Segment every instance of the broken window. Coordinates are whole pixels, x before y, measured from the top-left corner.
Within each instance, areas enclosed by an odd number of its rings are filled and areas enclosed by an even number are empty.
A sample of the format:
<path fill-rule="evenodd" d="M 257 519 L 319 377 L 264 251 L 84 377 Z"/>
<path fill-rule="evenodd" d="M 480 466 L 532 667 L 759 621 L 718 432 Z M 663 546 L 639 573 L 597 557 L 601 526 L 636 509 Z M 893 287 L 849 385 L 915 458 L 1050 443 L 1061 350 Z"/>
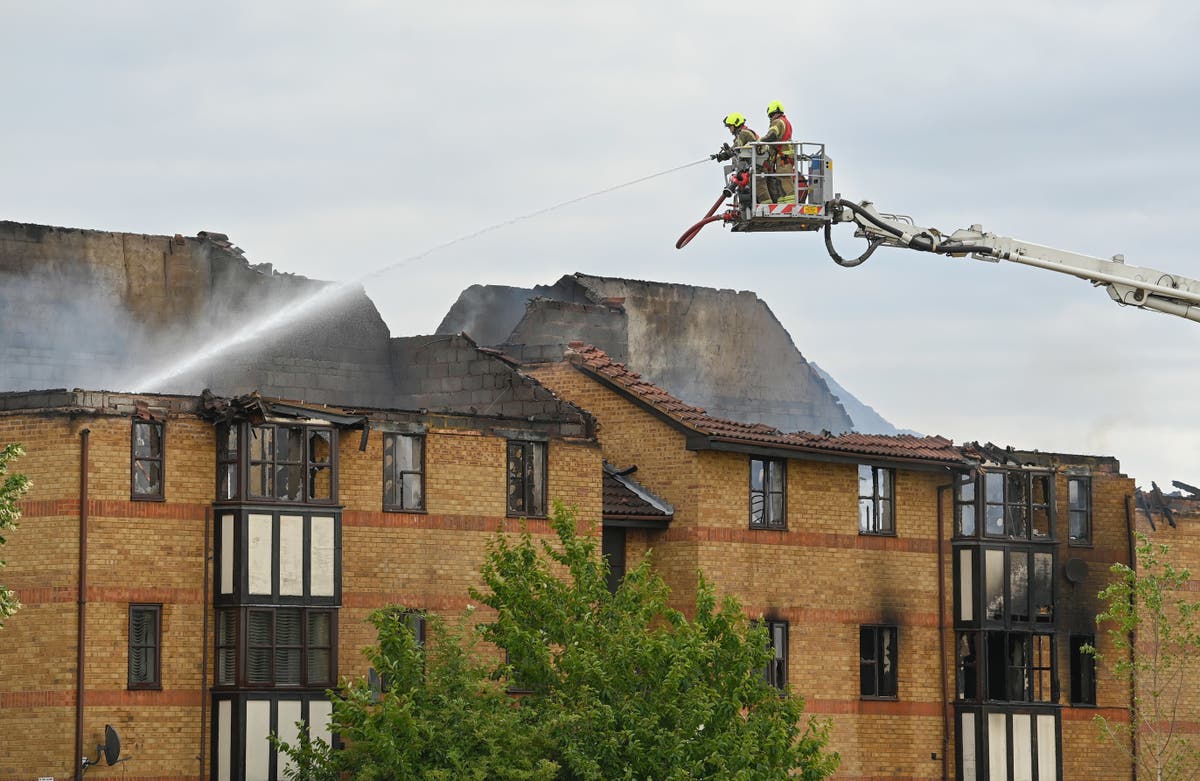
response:
<path fill-rule="evenodd" d="M 131 499 L 136 500 L 162 500 L 164 496 L 163 484 L 164 480 L 164 425 L 161 421 L 134 419 L 132 426 L 131 465 Z"/>
<path fill-rule="evenodd" d="M 861 534 L 873 534 L 890 535 L 895 533 L 893 511 L 894 474 L 892 469 L 861 464 L 858 468 L 859 500 L 859 530 Z"/>
<path fill-rule="evenodd" d="M 984 597 L 984 619 L 990 622 L 1001 622 L 1005 624 L 1050 623 L 1054 617 L 1053 581 L 1054 555 L 1049 551 L 1032 549 L 1033 545 L 1017 548 L 986 548 L 983 553 Z M 968 594 L 962 593 L 959 598 L 966 598 Z"/>
<path fill-rule="evenodd" d="M 1095 657 L 1090 653 L 1084 651 L 1084 647 L 1095 647 L 1095 635 L 1084 635 L 1072 634 L 1069 640 L 1070 646 L 1070 701 L 1072 705 L 1096 706 L 1095 667 Z"/>
<path fill-rule="evenodd" d="M 897 628 L 893 626 L 861 626 L 860 631 L 860 693 L 862 697 L 877 698 L 893 698 L 897 696 Z"/>
<path fill-rule="evenodd" d="M 978 700 L 978 667 L 977 634 L 973 632 L 960 632 L 957 636 L 957 699 L 962 700 Z"/>
<path fill-rule="evenodd" d="M 1052 635 L 1023 632 L 989 631 L 984 633 L 986 649 L 986 669 L 985 676 L 987 699 L 995 701 L 1036 702 L 1053 702 L 1057 699 L 1054 654 L 1054 643 Z"/>
<path fill-rule="evenodd" d="M 1069 533 L 1069 543 L 1075 545 L 1090 545 L 1092 541 L 1091 494 L 1090 478 L 1070 477 L 1068 481 Z"/>
<path fill-rule="evenodd" d="M 395 511 L 424 511 L 424 437 L 416 435 L 384 434 L 384 509 Z"/>
<path fill-rule="evenodd" d="M 750 528 L 786 529 L 786 461 L 779 459 L 770 459 L 750 458 Z"/>
<path fill-rule="evenodd" d="M 768 684 L 780 690 L 785 690 L 787 683 L 788 651 L 788 632 L 789 626 L 786 621 L 774 620 L 765 620 L 760 623 L 766 629 L 768 636 L 768 642 L 772 651 L 772 656 L 764 671 L 764 678 Z"/>
<path fill-rule="evenodd" d="M 334 432 L 331 428 L 290 425 L 262 424 L 249 427 L 247 437 L 248 482 L 247 493 L 250 498 L 268 499 L 298 503 L 309 502 L 330 503 L 334 497 Z"/>
<path fill-rule="evenodd" d="M 982 475 L 983 499 L 983 531 L 986 536 L 1022 539 L 1049 540 L 1051 536 L 1052 504 L 1051 474 L 1021 470 L 995 470 Z M 975 534 L 974 512 L 965 509 L 974 498 L 974 490 L 968 491 L 960 485 L 958 496 L 959 534 L 967 537 Z M 969 529 L 964 523 L 964 517 L 969 518 Z"/>
<path fill-rule="evenodd" d="M 546 442 L 510 440 L 507 444 L 507 511 L 509 515 L 542 516 L 546 515 Z"/>
<path fill-rule="evenodd" d="M 129 608 L 128 647 L 128 689 L 161 689 L 161 604 L 131 604 Z"/>

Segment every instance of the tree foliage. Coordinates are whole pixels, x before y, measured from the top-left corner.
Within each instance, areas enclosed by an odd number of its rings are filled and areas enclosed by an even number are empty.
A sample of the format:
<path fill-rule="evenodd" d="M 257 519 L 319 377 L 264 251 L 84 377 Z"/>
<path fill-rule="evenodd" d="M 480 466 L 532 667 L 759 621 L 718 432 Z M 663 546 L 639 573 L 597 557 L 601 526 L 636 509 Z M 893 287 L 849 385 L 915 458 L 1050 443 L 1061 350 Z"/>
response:
<path fill-rule="evenodd" d="M 435 620 L 426 648 L 419 648 L 403 623 L 383 612 L 375 615 L 381 643 L 367 654 L 389 683 L 389 690 L 376 697 L 363 681 L 350 685 L 334 700 L 334 729 L 347 739 L 347 749 L 331 752 L 321 743 L 286 748 L 307 778 L 331 779 L 344 772 L 361 779 L 489 778 L 573 781 L 724 779 L 751 781 L 798 778 L 810 781 L 829 777 L 837 766 L 837 755 L 826 751 L 829 725 L 804 716 L 802 698 L 767 685 L 762 674 L 772 654 L 764 629 L 751 626 L 734 599 L 717 600 L 713 588 L 701 579 L 692 618 L 669 606 L 670 590 L 645 561 L 626 575 L 615 595 L 606 588 L 606 564 L 598 554 L 594 538 L 577 534 L 575 514 L 557 504 L 551 522 L 557 538 L 537 541 L 528 533 L 495 537 L 482 568 L 483 586 L 471 596 L 494 611 L 492 620 L 471 630 L 466 618 L 453 633 Z M 478 638 L 503 650 L 487 664 L 480 662 Z"/>
<path fill-rule="evenodd" d="M 1104 737 L 1137 765 L 1138 776 L 1164 781 L 1183 781 L 1200 778 L 1200 749 L 1179 729 L 1182 721 L 1197 721 L 1200 713 L 1184 713 L 1184 702 L 1195 702 L 1193 689 L 1200 652 L 1200 603 L 1183 598 L 1192 575 L 1187 569 L 1177 568 L 1169 560 L 1169 545 L 1150 542 L 1144 534 L 1137 534 L 1137 568 L 1118 563 L 1110 568 L 1116 579 L 1099 594 L 1107 607 L 1096 619 L 1098 625 L 1105 626 L 1115 653 L 1102 655 L 1093 648 L 1084 649 L 1106 664 L 1114 678 L 1133 689 L 1133 712 L 1128 724 L 1095 716 Z"/>
<path fill-rule="evenodd" d="M 4 533 L 17 527 L 20 513 L 17 503 L 32 484 L 24 475 L 9 472 L 9 465 L 11 461 L 25 454 L 21 444 L 11 443 L 0 450 L 0 547 L 6 543 Z M 14 614 L 22 606 L 14 593 L 10 588 L 0 584 L 0 627 L 4 626 L 4 620 Z M 0 558 L 0 570 L 5 566 L 5 561 Z"/>

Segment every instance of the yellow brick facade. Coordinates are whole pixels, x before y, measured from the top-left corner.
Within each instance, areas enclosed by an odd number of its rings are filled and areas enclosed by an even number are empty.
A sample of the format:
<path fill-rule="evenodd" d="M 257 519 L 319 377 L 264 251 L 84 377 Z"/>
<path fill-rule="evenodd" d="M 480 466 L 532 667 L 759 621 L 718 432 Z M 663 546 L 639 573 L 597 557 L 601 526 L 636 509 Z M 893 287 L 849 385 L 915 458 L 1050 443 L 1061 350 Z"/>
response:
<path fill-rule="evenodd" d="M 0 753 L 0 781 L 40 777 L 69 778 L 75 773 L 75 744 L 81 431 L 89 430 L 84 750 L 93 759 L 106 723 L 119 730 L 128 764 L 89 768 L 88 777 L 162 780 L 207 777 L 212 761 L 210 739 L 214 614 L 205 604 L 205 511 L 214 504 L 216 479 L 216 433 L 213 423 L 192 412 L 166 412 L 164 501 L 130 501 L 131 415 L 112 412 L 33 410 L 0 413 L 0 443 L 21 442 L 28 453 L 13 466 L 34 481 L 23 502 L 20 528 L 8 535 L 2 581 L 16 590 L 24 606 L 0 631 L 9 661 L 0 667 L 0 731 L 12 738 Z M 426 438 L 426 512 L 383 512 L 382 433 L 371 432 L 364 452 L 359 450 L 360 430 L 339 437 L 339 502 L 342 507 L 342 605 L 338 612 L 338 675 L 357 677 L 368 671 L 362 649 L 376 639 L 365 618 L 373 608 L 393 603 L 456 616 L 466 605 L 489 539 L 502 527 L 515 528 L 519 519 L 506 517 L 505 436 L 462 417 L 430 418 Z M 598 532 L 601 512 L 601 457 L 594 440 L 551 437 L 547 443 L 547 494 L 578 508 L 580 520 Z M 161 690 L 128 689 L 129 605 L 161 604 Z M 203 679 L 205 612 L 210 646 L 207 681 Z M 212 562 L 207 567 L 210 606 L 214 573 Z M 547 532 L 544 520 L 529 523 L 534 532 Z"/>

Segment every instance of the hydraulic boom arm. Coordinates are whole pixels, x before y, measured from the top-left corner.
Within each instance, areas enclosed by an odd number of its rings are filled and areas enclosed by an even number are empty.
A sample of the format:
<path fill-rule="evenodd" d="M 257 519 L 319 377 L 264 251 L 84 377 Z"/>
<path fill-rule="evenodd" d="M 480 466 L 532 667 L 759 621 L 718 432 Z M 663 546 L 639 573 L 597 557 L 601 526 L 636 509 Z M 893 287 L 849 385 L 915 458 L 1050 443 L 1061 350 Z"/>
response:
<path fill-rule="evenodd" d="M 1074 253 L 985 232 L 980 225 L 958 230 L 947 236 L 936 229 L 917 227 L 909 217 L 880 213 L 871 202 L 853 203 L 836 196 L 826 205 L 831 221 L 825 225 L 826 246 L 831 256 L 840 266 L 855 266 L 865 261 L 878 246 L 902 247 L 955 257 L 966 257 L 995 262 L 1006 260 L 1082 278 L 1106 289 L 1111 298 L 1119 304 L 1149 309 L 1200 322 L 1200 281 L 1153 269 L 1126 265 L 1121 255 L 1105 259 Z M 868 249 L 856 259 L 841 258 L 831 244 L 830 223 L 853 222 L 858 226 L 855 235 L 869 240 Z"/>

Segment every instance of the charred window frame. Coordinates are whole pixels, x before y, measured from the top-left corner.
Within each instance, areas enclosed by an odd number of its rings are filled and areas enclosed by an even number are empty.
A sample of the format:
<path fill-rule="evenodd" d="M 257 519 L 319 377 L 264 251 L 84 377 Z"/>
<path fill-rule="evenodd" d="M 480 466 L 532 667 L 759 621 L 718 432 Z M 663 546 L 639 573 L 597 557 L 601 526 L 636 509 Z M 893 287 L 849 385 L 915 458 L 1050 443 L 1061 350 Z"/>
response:
<path fill-rule="evenodd" d="M 247 498 L 298 503 L 333 504 L 336 492 L 335 447 L 336 435 L 332 427 L 276 424 L 267 424 L 248 426 L 245 450 L 248 467 Z"/>
<path fill-rule="evenodd" d="M 963 537 L 976 537 L 978 531 L 976 494 L 977 477 L 971 473 L 963 473 L 956 476 L 955 481 L 955 528 L 956 536 Z"/>
<path fill-rule="evenodd" d="M 1071 634 L 1069 638 L 1070 670 L 1070 703 L 1074 706 L 1094 707 L 1097 703 L 1096 694 L 1096 661 L 1093 654 L 1084 651 L 1084 647 L 1095 648 L 1095 636 L 1090 634 Z"/>
<path fill-rule="evenodd" d="M 860 627 L 859 638 L 860 660 L 860 696 L 865 699 L 896 699 L 898 688 L 898 627 L 888 625 L 865 625 Z"/>
<path fill-rule="evenodd" d="M 1053 475 L 1048 472 L 1013 469 L 982 472 L 979 479 L 981 484 L 976 492 L 982 503 L 982 532 L 985 537 L 1049 541 L 1053 539 Z"/>
<path fill-rule="evenodd" d="M 216 686 L 247 688 L 326 688 L 334 684 L 336 667 L 337 610 L 291 607 L 241 607 L 218 610 L 216 641 L 217 659 Z"/>
<path fill-rule="evenodd" d="M 749 524 L 751 528 L 783 530 L 787 528 L 786 517 L 786 477 L 787 465 L 784 459 L 751 458 L 749 462 L 749 488 L 750 510 Z"/>
<path fill-rule="evenodd" d="M 508 440 L 507 445 L 507 515 L 512 516 L 541 517 L 546 516 L 546 507 L 547 443 L 542 441 Z"/>
<path fill-rule="evenodd" d="M 396 512 L 425 512 L 425 436 L 419 435 L 384 433 L 383 471 L 384 489 L 384 510 Z"/>
<path fill-rule="evenodd" d="M 763 620 L 757 623 L 763 627 L 767 634 L 767 642 L 772 652 L 772 656 L 763 671 L 764 680 L 773 687 L 781 691 L 786 691 L 787 683 L 789 639 L 789 622 L 780 620 Z"/>
<path fill-rule="evenodd" d="M 161 690 L 161 672 L 162 604 L 130 604 L 128 615 L 128 677 L 127 688 L 131 690 Z"/>
<path fill-rule="evenodd" d="M 1068 477 L 1068 529 L 1069 544 L 1073 546 L 1090 546 L 1092 542 L 1092 507 L 1091 482 L 1089 478 L 1081 477 Z"/>
<path fill-rule="evenodd" d="M 1056 671 L 1056 643 L 1053 634 L 999 630 L 983 632 L 983 644 L 985 657 L 984 686 L 987 700 L 995 702 L 1024 702 L 1055 703 L 1058 698 L 1058 685 Z"/>
<path fill-rule="evenodd" d="M 131 499 L 138 501 L 164 501 L 165 449 L 165 423 L 157 420 L 134 418 L 131 428 Z"/>
<path fill-rule="evenodd" d="M 983 590 L 982 619 L 985 625 L 1016 628 L 1032 625 L 1048 625 L 1053 624 L 1055 599 L 1054 586 L 1055 554 L 1052 550 L 1039 546 L 1006 547 L 985 547 L 981 557 L 982 576 L 979 580 Z"/>
<path fill-rule="evenodd" d="M 859 500 L 859 534 L 888 536 L 895 534 L 894 503 L 894 469 L 865 465 L 859 465 L 858 470 Z"/>

